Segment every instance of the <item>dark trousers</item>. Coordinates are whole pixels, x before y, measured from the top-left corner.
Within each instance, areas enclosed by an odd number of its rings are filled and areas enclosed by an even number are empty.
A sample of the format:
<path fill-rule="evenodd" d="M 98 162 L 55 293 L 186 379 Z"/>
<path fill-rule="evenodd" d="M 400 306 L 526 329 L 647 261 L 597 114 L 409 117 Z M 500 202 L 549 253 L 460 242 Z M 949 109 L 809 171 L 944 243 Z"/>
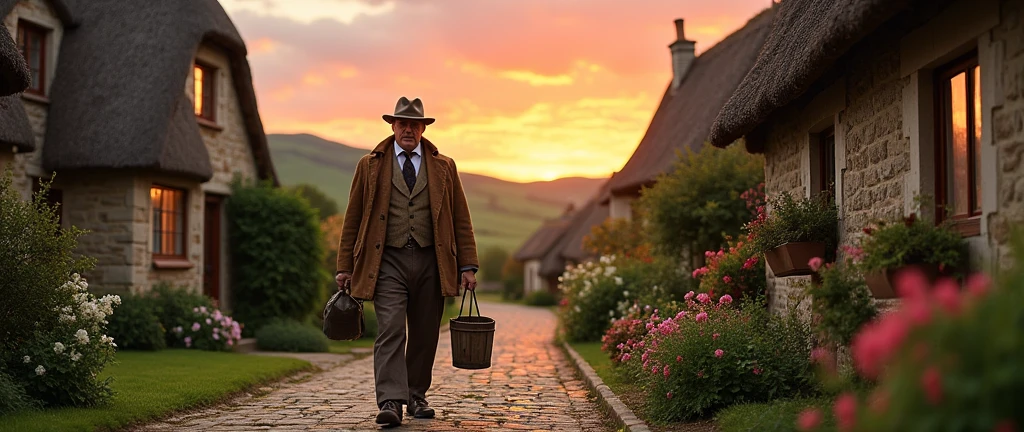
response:
<path fill-rule="evenodd" d="M 373 302 L 378 323 L 378 334 L 374 346 L 374 366 L 377 406 L 388 400 L 408 401 L 412 397 L 424 398 L 431 384 L 433 363 L 435 358 L 444 303 L 440 288 L 436 254 L 433 246 L 421 248 L 413 246 L 404 248 L 386 247 L 383 253 Z"/>

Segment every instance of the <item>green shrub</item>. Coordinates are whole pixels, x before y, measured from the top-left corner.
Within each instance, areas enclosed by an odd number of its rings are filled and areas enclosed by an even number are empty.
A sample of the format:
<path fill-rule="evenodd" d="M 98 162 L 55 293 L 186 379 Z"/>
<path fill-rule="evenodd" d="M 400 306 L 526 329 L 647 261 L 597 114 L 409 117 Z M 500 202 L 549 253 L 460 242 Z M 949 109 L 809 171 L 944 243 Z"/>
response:
<path fill-rule="evenodd" d="M 494 282 L 498 282 L 503 280 L 503 269 L 506 262 L 509 258 L 509 253 L 503 248 L 497 246 L 493 246 L 484 251 L 480 259 L 480 268 L 478 277 L 481 281 Z"/>
<path fill-rule="evenodd" d="M 541 291 L 536 291 L 531 293 L 525 297 L 524 302 L 526 305 L 535 306 L 553 306 L 557 304 L 557 299 L 555 295 L 548 291 L 545 290 Z"/>
<path fill-rule="evenodd" d="M 375 339 L 378 332 L 378 323 L 373 304 L 368 302 L 364 302 L 363 314 L 364 318 L 364 331 L 361 338 L 366 339 Z"/>
<path fill-rule="evenodd" d="M 510 256 L 505 262 L 502 271 L 502 287 L 503 285 L 502 296 L 503 300 L 516 301 L 522 299 L 524 295 L 524 271 L 523 264 Z"/>
<path fill-rule="evenodd" d="M 561 278 L 560 287 L 562 300 L 559 311 L 559 315 L 561 326 L 568 340 L 574 342 L 599 341 L 616 313 L 618 305 L 626 300 L 623 277 L 617 275 L 617 260 L 607 257 L 602 257 L 601 261 L 582 264 L 566 271 Z"/>
<path fill-rule="evenodd" d="M 760 253 L 770 250 L 789 242 L 823 242 L 826 247 L 826 256 L 822 257 L 827 262 L 834 260 L 838 239 L 838 210 L 830 194 L 823 193 L 811 198 L 795 199 L 786 191 L 777 196 L 769 199 L 770 215 L 760 214 L 757 219 L 747 224 L 746 228 L 756 251 Z"/>
<path fill-rule="evenodd" d="M 0 416 L 11 413 L 38 407 L 39 403 L 28 396 L 23 387 L 15 380 L 7 374 L 4 370 L 0 369 Z"/>
<path fill-rule="evenodd" d="M 214 309 L 213 300 L 186 287 L 175 287 L 165 283 L 155 284 L 152 291 L 155 313 L 165 331 L 166 346 L 173 347 L 183 347 L 184 344 L 181 337 L 172 330 L 176 328 L 187 328 L 193 324 L 194 309 L 201 307 Z"/>
<path fill-rule="evenodd" d="M 746 301 L 741 308 L 734 308 L 724 296 L 718 303 L 711 302 L 707 294 L 699 294 L 696 301 L 688 299 L 685 309 L 675 315 L 664 318 L 654 314 L 647 322 L 651 329 L 646 337 L 625 350 L 623 364 L 645 390 L 650 417 L 659 421 L 676 421 L 706 416 L 721 408 L 739 403 L 764 401 L 797 395 L 811 388 L 809 333 L 805 325 L 795 316 L 780 317 L 769 313 L 761 301 Z"/>
<path fill-rule="evenodd" d="M 811 308 L 815 316 L 815 327 L 828 341 L 839 346 L 848 346 L 853 337 L 862 326 L 876 317 L 877 311 L 870 293 L 863 278 L 851 269 L 849 262 L 836 265 L 823 265 L 819 262 L 812 266 L 812 269 L 816 267 L 821 280 L 820 284 L 808 284 L 806 290 L 812 300 Z"/>
<path fill-rule="evenodd" d="M 157 303 L 155 298 L 146 296 L 134 295 L 121 296 L 122 304 L 118 307 L 117 312 L 109 318 L 108 331 L 110 336 L 114 338 L 120 349 L 125 350 L 160 350 L 166 348 L 166 337 L 164 329 L 157 314 Z"/>
<path fill-rule="evenodd" d="M 328 352 L 328 340 L 321 330 L 295 321 L 280 321 L 268 324 L 256 331 L 257 345 L 260 350 L 269 351 L 296 352 Z"/>
<path fill-rule="evenodd" d="M 267 184 L 245 185 L 236 180 L 232 185 L 233 193 L 227 204 L 232 261 L 233 291 L 232 305 L 237 319 L 247 324 L 247 334 L 276 319 L 291 319 L 301 322 L 323 308 L 318 302 L 331 277 L 320 264 L 324 261 L 324 245 L 317 214 L 306 201 L 289 192 L 271 187 Z"/>
<path fill-rule="evenodd" d="M 48 204 L 46 198 L 49 188 L 49 182 L 43 184 L 40 191 L 29 201 L 23 201 L 21 195 L 13 186 L 13 173 L 8 167 L 0 181 L 0 299 L 0 357 L 0 361 L 12 361 L 2 353 L 18 353 L 25 342 L 32 339 L 37 328 L 36 324 L 42 317 L 55 316 L 54 309 L 64 302 L 60 287 L 65 284 L 73 273 L 82 273 L 93 268 L 94 260 L 87 257 L 79 257 L 74 254 L 78 238 L 86 232 L 74 227 L 61 229 L 55 207 Z"/>
<path fill-rule="evenodd" d="M 862 255 L 860 266 L 866 273 L 886 269 L 893 269 L 912 264 L 936 264 L 941 272 L 950 272 L 964 267 L 965 243 L 960 234 L 947 223 L 938 225 L 912 214 L 900 221 L 880 221 L 875 228 L 868 227 L 864 228 L 866 236 L 862 237 L 860 251 Z"/>
<path fill-rule="evenodd" d="M 643 190 L 638 205 L 648 217 L 646 225 L 649 239 L 658 252 L 679 258 L 686 251 L 716 250 L 724 244 L 726 236 L 737 236 L 750 217 L 745 200 L 741 195 L 746 191 L 757 186 L 764 179 L 763 156 L 748 154 L 742 146 L 731 146 L 725 149 L 719 149 L 706 144 L 697 152 L 687 149 L 668 173 L 661 175 L 654 186 Z"/>

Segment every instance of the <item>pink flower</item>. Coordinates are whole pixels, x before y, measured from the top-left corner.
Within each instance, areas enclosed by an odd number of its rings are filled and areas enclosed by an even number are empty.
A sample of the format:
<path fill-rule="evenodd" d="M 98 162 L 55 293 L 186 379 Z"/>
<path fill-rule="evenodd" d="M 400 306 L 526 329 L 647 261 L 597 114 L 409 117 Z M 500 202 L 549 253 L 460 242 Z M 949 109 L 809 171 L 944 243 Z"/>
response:
<path fill-rule="evenodd" d="M 688 293 L 684 295 L 684 299 L 687 300 L 688 300 L 692 299 L 695 295 L 694 291 L 689 291 Z"/>
<path fill-rule="evenodd" d="M 915 301 L 924 299 L 926 297 L 929 284 L 924 274 L 915 268 L 910 270 L 905 270 L 897 274 L 895 278 L 896 285 L 896 289 L 899 295 L 907 301 Z"/>
<path fill-rule="evenodd" d="M 194 322 L 191 328 L 193 332 L 198 331 L 201 327 L 201 326 L 198 322 Z"/>
<path fill-rule="evenodd" d="M 681 356 L 677 356 L 676 360 L 677 362 L 681 362 L 682 361 L 682 357 Z"/>
<path fill-rule="evenodd" d="M 937 406 L 941 401 L 943 396 L 942 381 L 940 373 L 937 367 L 931 366 L 921 375 L 921 384 L 925 392 L 927 398 L 930 403 Z"/>
<path fill-rule="evenodd" d="M 697 372 L 697 377 L 699 378 L 703 378 L 704 376 L 704 371 L 702 370 Z"/>
<path fill-rule="evenodd" d="M 665 378 L 668 378 L 670 374 L 670 369 L 668 365 L 666 364 L 663 369 L 663 374 Z"/>
<path fill-rule="evenodd" d="M 699 312 L 695 317 L 695 321 L 698 322 L 704 322 L 708 320 L 708 314 L 704 312 Z"/>
<path fill-rule="evenodd" d="M 727 276 L 723 276 L 723 282 L 727 284 L 731 283 L 732 279 L 730 276 L 726 275 Z"/>
<path fill-rule="evenodd" d="M 820 269 L 823 264 L 823 262 L 822 258 L 818 257 L 813 257 L 815 258 L 811 258 L 808 262 L 808 266 L 809 266 L 811 270 L 816 272 Z"/>
<path fill-rule="evenodd" d="M 721 296 L 718 303 L 722 304 L 730 304 L 733 302 L 733 298 L 728 294 Z"/>
<path fill-rule="evenodd" d="M 652 374 L 657 374 L 659 371 L 657 366 L 655 365 L 656 366 L 652 366 L 652 371 L 651 369 Z"/>
<path fill-rule="evenodd" d="M 214 331 L 212 335 L 212 338 L 215 340 L 220 340 L 220 336 L 218 332 Z"/>
<path fill-rule="evenodd" d="M 714 353 L 714 354 L 716 358 L 720 358 L 724 355 L 724 351 L 721 349 L 716 349 Z"/>
<path fill-rule="evenodd" d="M 991 284 L 991 280 L 988 275 L 981 273 L 976 273 L 968 277 L 966 285 L 968 292 L 974 296 L 979 297 L 983 296 L 990 290 Z"/>
<path fill-rule="evenodd" d="M 234 344 L 233 340 L 229 339 L 226 342 L 227 346 L 232 346 Z"/>
<path fill-rule="evenodd" d="M 761 374 L 763 370 L 758 367 L 754 367 L 752 371 L 755 375 L 759 375 Z"/>
<path fill-rule="evenodd" d="M 192 338 L 190 337 L 185 337 L 184 340 L 186 347 L 191 347 L 192 342 Z"/>
<path fill-rule="evenodd" d="M 857 402 L 853 394 L 848 392 L 841 395 L 836 399 L 834 407 L 834 412 L 837 422 L 837 426 L 840 431 L 851 430 L 855 425 L 856 420 Z"/>
<path fill-rule="evenodd" d="M 719 250 L 717 253 L 717 256 L 720 257 L 724 256 L 724 252 L 723 250 Z"/>
<path fill-rule="evenodd" d="M 667 392 L 666 394 L 666 398 L 669 399 L 673 398 L 672 397 L 672 392 Z"/>
<path fill-rule="evenodd" d="M 706 293 L 701 293 L 697 295 L 697 301 L 705 304 L 710 302 L 710 296 Z"/>
<path fill-rule="evenodd" d="M 631 356 L 629 353 L 626 353 L 621 356 L 621 360 L 622 362 L 626 362 L 630 360 Z"/>
<path fill-rule="evenodd" d="M 820 410 L 816 408 L 808 408 L 799 414 L 797 421 L 798 429 L 803 432 L 808 432 L 816 429 L 822 422 L 823 416 Z"/>
<path fill-rule="evenodd" d="M 711 336 L 713 336 L 713 340 L 717 340 L 717 339 L 720 335 L 719 333 L 715 333 Z"/>
<path fill-rule="evenodd" d="M 758 259 L 757 256 L 752 256 L 745 261 L 742 267 L 743 269 L 747 270 L 751 269 L 758 263 Z"/>
<path fill-rule="evenodd" d="M 905 319 L 896 314 L 888 314 L 878 321 L 865 325 L 854 338 L 851 344 L 851 349 L 857 370 L 861 372 L 866 378 L 876 378 L 882 367 L 903 342 L 909 330 L 909 326 Z"/>
<path fill-rule="evenodd" d="M 687 315 L 687 311 L 681 311 L 675 316 L 675 320 L 677 320 L 677 321 L 683 318 Z"/>
<path fill-rule="evenodd" d="M 935 288 L 933 292 L 934 297 L 938 304 L 948 313 L 954 315 L 958 314 L 961 305 L 959 293 L 955 281 L 948 279 L 943 279 Z"/>

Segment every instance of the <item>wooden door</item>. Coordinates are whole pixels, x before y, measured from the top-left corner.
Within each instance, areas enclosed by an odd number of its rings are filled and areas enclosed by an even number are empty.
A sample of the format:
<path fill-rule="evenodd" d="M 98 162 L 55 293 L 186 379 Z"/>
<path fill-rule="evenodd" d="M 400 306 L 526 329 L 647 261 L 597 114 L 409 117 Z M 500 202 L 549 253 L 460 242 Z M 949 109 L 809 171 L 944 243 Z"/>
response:
<path fill-rule="evenodd" d="M 222 209 L 223 197 L 219 195 L 205 194 L 205 200 L 204 235 L 203 239 L 204 247 L 204 271 L 203 290 L 204 294 L 220 302 L 221 290 L 220 282 L 221 278 L 221 241 Z"/>

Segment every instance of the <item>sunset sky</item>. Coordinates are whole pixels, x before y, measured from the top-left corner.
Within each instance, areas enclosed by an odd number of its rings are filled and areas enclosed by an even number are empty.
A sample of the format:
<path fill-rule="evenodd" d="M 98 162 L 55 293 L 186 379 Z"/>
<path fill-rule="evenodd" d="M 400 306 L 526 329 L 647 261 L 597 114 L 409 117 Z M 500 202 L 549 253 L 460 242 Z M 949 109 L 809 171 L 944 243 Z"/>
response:
<path fill-rule="evenodd" d="M 668 45 L 675 40 L 674 18 L 686 19 L 686 37 L 696 41 L 698 55 L 771 4 L 771 0 L 462 0 L 220 0 L 247 42 L 262 119 L 267 133 L 309 133 L 357 147 L 370 148 L 391 132 L 380 116 L 392 112 L 398 96 L 422 97 L 427 115 L 439 119 L 424 134 L 457 162 L 460 170 L 516 181 L 548 180 L 568 176 L 604 177 L 621 168 L 639 142 L 672 74 Z"/>

